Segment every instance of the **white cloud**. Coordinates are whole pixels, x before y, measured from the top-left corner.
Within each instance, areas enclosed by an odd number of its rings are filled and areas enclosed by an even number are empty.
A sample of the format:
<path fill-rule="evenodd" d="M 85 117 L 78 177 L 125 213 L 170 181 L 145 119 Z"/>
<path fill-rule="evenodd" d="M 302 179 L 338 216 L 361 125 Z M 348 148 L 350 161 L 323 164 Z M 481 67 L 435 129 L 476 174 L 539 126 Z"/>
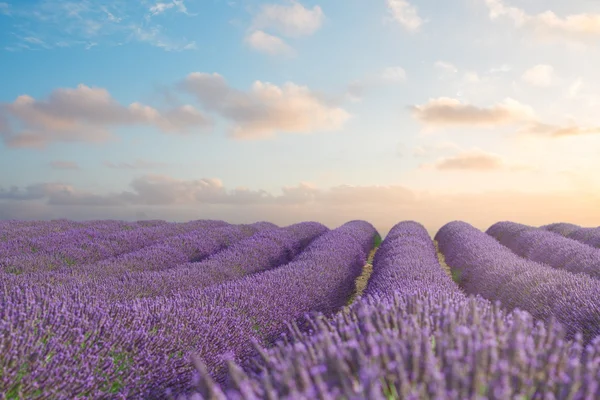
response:
<path fill-rule="evenodd" d="M 14 102 L 1 104 L 0 114 L 5 122 L 0 124 L 1 134 L 8 146 L 21 147 L 43 147 L 52 142 L 65 141 L 103 142 L 113 138 L 108 127 L 128 125 L 147 125 L 154 126 L 165 132 L 187 133 L 191 130 L 211 126 L 210 120 L 190 105 L 160 111 L 152 107 L 135 102 L 125 107 L 116 102 L 105 89 L 91 87 L 81 84 L 75 89 L 55 89 L 46 100 L 37 100 L 27 95 L 18 96 Z M 10 120 L 17 123 L 10 124 Z"/>
<path fill-rule="evenodd" d="M 472 192 L 418 191 L 402 186 L 362 186 L 340 185 L 322 189 L 308 183 L 283 188 L 279 196 L 262 190 L 240 189 L 228 190 L 220 179 L 210 178 L 184 180 L 162 175 L 147 175 L 131 181 L 130 190 L 118 193 L 98 194 L 82 191 L 64 183 L 40 183 L 23 187 L 0 188 L 0 219 L 36 219 L 67 218 L 75 220 L 104 219 L 134 220 L 144 213 L 148 218 L 181 221 L 197 219 L 222 219 L 232 223 L 244 223 L 266 220 L 282 226 L 300 221 L 315 220 L 334 228 L 352 219 L 364 219 L 374 224 L 383 236 L 398 221 L 409 219 L 419 221 L 433 234 L 450 220 L 463 220 L 483 230 L 498 220 L 515 220 L 536 226 L 561 220 L 587 226 L 600 224 L 600 210 L 597 206 L 599 196 L 582 191 L 530 193 L 516 191 Z"/>
<path fill-rule="evenodd" d="M 440 159 L 432 165 L 424 165 L 423 168 L 428 169 L 432 168 L 433 169 L 443 171 L 487 171 L 500 170 L 504 168 L 505 164 L 501 157 L 497 155 L 482 151 L 477 149 L 475 150 L 464 151 L 454 156 L 446 157 Z"/>
<path fill-rule="evenodd" d="M 79 165 L 75 162 L 66 161 L 60 160 L 56 160 L 58 161 L 54 161 L 50 162 L 50 164 L 51 168 L 61 170 L 78 170 L 80 169 Z"/>
<path fill-rule="evenodd" d="M 294 51 L 285 41 L 278 37 L 266 33 L 260 30 L 257 30 L 248 35 L 245 40 L 252 48 L 258 51 L 272 55 L 282 54 L 290 56 L 294 55 Z"/>
<path fill-rule="evenodd" d="M 138 159 L 133 162 L 129 163 L 130 162 L 121 162 L 117 163 L 106 161 L 102 164 L 107 167 L 113 169 L 127 169 L 131 170 L 140 169 L 147 169 L 151 168 L 164 167 L 168 164 L 157 162 Z"/>
<path fill-rule="evenodd" d="M 548 39 L 564 39 L 585 42 L 589 40 L 597 40 L 600 36 L 600 14 L 586 13 L 568 15 L 564 17 L 560 17 L 550 10 L 534 15 L 528 14 L 522 9 L 515 7 L 507 6 L 503 0 L 485 0 L 490 12 L 490 19 L 497 19 L 501 17 L 506 17 L 512 20 L 516 27 L 527 29 L 540 37 Z M 588 43 L 596 43 L 592 41 Z"/>
<path fill-rule="evenodd" d="M 525 71 L 521 78 L 522 80 L 531 85 L 541 87 L 546 87 L 551 86 L 556 78 L 555 76 L 554 69 L 551 65 L 539 64 Z"/>
<path fill-rule="evenodd" d="M 541 136 L 541 137 L 556 138 L 571 136 L 576 136 L 592 134 L 600 134 L 600 127 L 588 127 L 580 126 L 574 123 L 564 126 L 550 124 L 546 124 L 538 122 L 533 122 L 522 127 L 518 132 L 519 134 Z"/>
<path fill-rule="evenodd" d="M 93 46 L 116 46 L 132 41 L 138 41 L 162 48 L 168 51 L 195 49 L 195 43 L 185 38 L 174 38 L 160 26 L 152 21 L 152 17 L 169 12 L 177 15 L 184 14 L 189 17 L 196 15 L 189 12 L 183 0 L 175 0 L 168 2 L 158 2 L 149 7 L 146 1 L 142 2 L 133 1 L 129 2 L 115 1 L 102 2 L 84 1 L 79 2 L 56 0 L 46 0 L 39 2 L 16 2 L 11 8 L 0 6 L 0 14 L 9 12 L 12 18 L 6 22 L 11 29 L 11 43 L 5 47 L 12 51 L 60 48 L 79 46 L 89 48 Z"/>
<path fill-rule="evenodd" d="M 303 133 L 310 133 L 320 131 L 339 131 L 350 116 L 346 111 L 341 108 L 329 105 L 324 102 L 306 86 L 300 86 L 289 82 L 280 87 L 270 83 L 256 81 L 249 92 L 244 92 L 230 87 L 220 74 L 192 73 L 179 85 L 180 89 L 192 93 L 206 109 L 214 111 L 228 119 L 234 124 L 231 134 L 234 138 L 243 139 L 258 139 L 272 137 L 278 132 Z"/>
<path fill-rule="evenodd" d="M 483 108 L 463 103 L 459 100 L 445 97 L 435 99 L 431 99 L 426 104 L 413 106 L 409 108 L 413 113 L 413 116 L 418 120 L 426 125 L 443 127 L 446 126 L 459 126 L 492 127 L 530 120 L 534 118 L 535 114 L 532 108 L 517 101 L 509 98 L 491 107 Z"/>
<path fill-rule="evenodd" d="M 441 70 L 446 73 L 453 74 L 457 73 L 458 71 L 457 67 L 451 63 L 446 62 L 442 61 L 436 61 L 434 65 L 435 65 L 435 67 Z"/>
<path fill-rule="evenodd" d="M 403 68 L 399 67 L 388 67 L 383 70 L 381 75 L 382 79 L 387 82 L 391 82 L 400 83 L 405 82 L 407 78 L 406 72 Z"/>
<path fill-rule="evenodd" d="M 295 0 L 290 0 L 288 5 L 281 5 L 273 4 L 263 5 L 260 11 L 254 18 L 251 28 L 251 30 L 255 30 L 272 29 L 285 36 L 295 37 L 311 35 L 317 31 L 321 26 L 325 17 L 321 7 L 315 6 L 311 9 L 305 8 L 302 4 Z"/>
<path fill-rule="evenodd" d="M 0 14 L 7 15 L 11 15 L 10 6 L 8 3 L 4 2 L 0 2 Z"/>
<path fill-rule="evenodd" d="M 388 9 L 395 21 L 399 23 L 409 32 L 417 32 L 424 22 L 418 14 L 417 8 L 409 3 L 407 0 L 387 0 Z"/>

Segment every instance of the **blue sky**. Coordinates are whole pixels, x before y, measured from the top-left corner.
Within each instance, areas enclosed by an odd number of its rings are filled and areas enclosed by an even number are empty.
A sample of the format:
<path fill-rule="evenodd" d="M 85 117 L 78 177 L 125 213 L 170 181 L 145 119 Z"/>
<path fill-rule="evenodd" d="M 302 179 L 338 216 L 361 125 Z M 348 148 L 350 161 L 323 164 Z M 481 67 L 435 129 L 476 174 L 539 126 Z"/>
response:
<path fill-rule="evenodd" d="M 312 219 L 334 226 L 355 218 L 369 219 L 383 234 L 399 220 L 416 219 L 433 231 L 452 219 L 463 219 L 484 229 L 497 220 L 510 219 L 533 224 L 566 221 L 587 225 L 600 225 L 600 176 L 600 130 L 597 119 L 600 22 L 600 3 L 585 1 L 456 0 L 448 3 L 430 0 L 217 1 L 184 0 L 166 1 L 5 1 L 0 1 L 0 213 L 1 219 L 125 219 L 156 218 L 170 220 L 217 218 L 239 223 L 261 219 L 283 224 Z"/>

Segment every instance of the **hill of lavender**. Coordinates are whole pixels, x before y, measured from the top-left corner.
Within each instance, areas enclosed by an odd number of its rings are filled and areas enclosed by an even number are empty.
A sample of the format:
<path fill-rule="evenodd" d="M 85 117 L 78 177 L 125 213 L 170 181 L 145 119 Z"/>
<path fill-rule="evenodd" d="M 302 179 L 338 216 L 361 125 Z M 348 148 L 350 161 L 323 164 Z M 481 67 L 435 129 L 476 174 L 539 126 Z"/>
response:
<path fill-rule="evenodd" d="M 600 398 L 600 228 L 587 228 L 565 223 L 534 227 L 508 221 L 498 222 L 484 232 L 462 221 L 449 222 L 432 238 L 420 223 L 406 220 L 395 225 L 384 239 L 368 221 L 354 220 L 332 229 L 317 222 L 304 222 L 283 227 L 267 222 L 235 225 L 211 219 L 176 224 L 158 220 L 129 222 L 111 220 L 78 222 L 67 220 L 37 221 L 0 221 L 0 399 L 168 399 L 173 400 L 290 399 L 556 399 L 591 400 Z"/>

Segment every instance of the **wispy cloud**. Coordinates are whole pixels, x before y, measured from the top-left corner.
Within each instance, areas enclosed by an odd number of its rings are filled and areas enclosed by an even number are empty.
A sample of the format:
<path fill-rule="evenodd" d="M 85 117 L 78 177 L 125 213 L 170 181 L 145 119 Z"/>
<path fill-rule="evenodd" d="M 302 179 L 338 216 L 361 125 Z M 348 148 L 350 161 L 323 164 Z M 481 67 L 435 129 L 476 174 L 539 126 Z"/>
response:
<path fill-rule="evenodd" d="M 524 10 L 520 8 L 507 5 L 505 1 L 501 0 L 485 0 L 490 12 L 489 15 L 492 20 L 505 17 L 513 21 L 515 27 L 526 29 L 538 36 L 547 39 L 573 40 L 588 43 L 595 43 L 590 40 L 597 40 L 600 36 L 600 14 L 587 13 L 573 14 L 562 17 L 549 10 L 535 15 L 529 14 Z"/>
<path fill-rule="evenodd" d="M 159 162 L 149 161 L 139 159 L 132 162 L 123 162 L 115 163 L 110 161 L 106 161 L 102 164 L 105 166 L 112 169 L 125 169 L 130 170 L 149 169 L 163 167 L 169 165 L 164 163 Z"/>
<path fill-rule="evenodd" d="M 562 126 L 550 124 L 546 124 L 539 122 L 535 122 L 522 127 L 518 132 L 519 134 L 541 136 L 541 137 L 558 138 L 572 136 L 576 136 L 594 134 L 600 134 L 600 127 L 590 127 L 580 126 L 573 122 L 571 124 Z"/>
<path fill-rule="evenodd" d="M 257 51 L 272 55 L 279 55 L 294 56 L 295 52 L 292 47 L 285 42 L 282 38 L 273 34 L 273 32 L 285 37 L 292 38 L 311 35 L 318 31 L 324 22 L 325 16 L 322 10 L 319 6 L 315 6 L 311 9 L 304 7 L 301 3 L 296 0 L 289 0 L 286 5 L 272 4 L 263 4 L 258 12 L 254 17 L 244 40 L 250 47 Z"/>
<path fill-rule="evenodd" d="M 81 84 L 75 89 L 55 89 L 46 100 L 37 100 L 27 95 L 20 95 L 14 102 L 0 104 L 0 114 L 3 115 L 4 124 L 0 125 L 0 136 L 3 136 L 6 144 L 13 147 L 44 147 L 51 142 L 64 141 L 102 142 L 111 139 L 112 135 L 108 129 L 112 126 L 135 125 L 145 125 L 154 126 L 166 133 L 184 133 L 211 126 L 210 120 L 192 106 L 188 105 L 160 111 L 154 108 L 137 102 L 124 106 L 115 101 L 105 89 L 90 87 Z"/>
<path fill-rule="evenodd" d="M 324 21 L 325 16 L 320 6 L 315 6 L 311 9 L 307 9 L 299 2 L 295 0 L 290 0 L 287 5 L 270 4 L 262 5 L 260 11 L 254 18 L 250 28 L 252 30 L 272 30 L 285 36 L 292 37 L 306 36 L 314 34 L 321 26 Z"/>
<path fill-rule="evenodd" d="M 231 87 L 221 75 L 215 73 L 211 74 L 197 72 L 188 75 L 186 79 L 178 84 L 180 89 L 195 96 L 200 103 L 208 110 L 216 112 L 232 122 L 234 126 L 231 132 L 232 137 L 240 139 L 260 139 L 274 136 L 277 132 L 300 133 L 310 133 L 320 131 L 338 131 L 350 117 L 344 109 L 326 104 L 307 87 L 288 82 L 281 87 L 268 83 L 256 81 L 249 92 L 244 92 Z"/>
<path fill-rule="evenodd" d="M 388 9 L 393 19 L 404 27 L 408 31 L 412 33 L 417 32 L 424 23 L 425 21 L 419 16 L 417 8 L 406 0 L 386 0 Z"/>
<path fill-rule="evenodd" d="M 195 41 L 184 38 L 176 38 L 164 33 L 162 26 L 152 21 L 152 17 L 171 11 L 188 16 L 196 16 L 187 10 L 185 3 L 181 0 L 175 0 L 165 3 L 156 3 L 148 8 L 141 2 L 123 2 L 112 0 L 100 3 L 87 0 L 80 1 L 41 0 L 34 2 L 20 2 L 11 8 L 0 5 L 0 13 L 9 13 L 13 16 L 12 27 L 14 42 L 4 47 L 12 51 L 56 48 L 61 47 L 84 46 L 87 50 L 94 46 L 113 46 L 133 41 L 145 42 L 169 51 L 195 49 Z"/>
<path fill-rule="evenodd" d="M 493 127 L 521 122 L 534 119 L 535 114 L 532 108 L 508 97 L 502 102 L 490 107 L 479 107 L 464 103 L 459 100 L 445 97 L 435 99 L 431 99 L 427 104 L 413 106 L 409 107 L 415 118 L 424 124 L 431 126 L 441 127 L 454 126 Z"/>
<path fill-rule="evenodd" d="M 377 72 L 371 73 L 360 79 L 355 80 L 346 86 L 346 96 L 352 101 L 360 101 L 367 93 L 379 88 L 386 87 L 392 84 L 404 84 L 408 79 L 405 69 L 399 66 L 390 66 L 384 68 Z"/>
<path fill-rule="evenodd" d="M 522 76 L 521 79 L 527 83 L 534 86 L 543 87 L 547 87 L 552 85 L 556 79 L 556 77 L 553 66 L 545 64 L 539 64 L 525 71 Z"/>
<path fill-rule="evenodd" d="M 386 82 L 398 83 L 402 83 L 406 81 L 407 77 L 406 71 L 401 67 L 386 67 L 381 74 L 381 78 Z"/>
<path fill-rule="evenodd" d="M 0 14 L 3 15 L 11 15 L 11 9 L 9 4 L 5 2 L 0 2 Z"/>
<path fill-rule="evenodd" d="M 56 160 L 58 161 L 54 161 L 50 162 L 50 164 L 51 168 L 59 170 L 79 170 L 80 168 L 78 164 L 76 162 L 66 161 Z"/>
<path fill-rule="evenodd" d="M 135 37 L 139 42 L 145 42 L 157 47 L 162 48 L 167 51 L 179 51 L 192 50 L 197 48 L 196 41 L 189 41 L 185 38 L 177 40 L 171 38 L 163 33 L 163 27 L 159 25 L 156 25 L 149 28 L 146 28 L 142 26 L 135 26 L 129 38 Z"/>
<path fill-rule="evenodd" d="M 260 30 L 256 30 L 246 37 L 245 42 L 252 48 L 260 52 L 272 55 L 276 55 L 280 54 L 289 56 L 293 56 L 295 53 L 293 49 L 283 40 L 277 36 L 271 35 Z"/>
<path fill-rule="evenodd" d="M 497 155 L 478 150 L 472 150 L 470 151 L 464 151 L 456 155 L 442 158 L 432 165 L 425 165 L 424 168 L 432 168 L 441 171 L 489 171 L 502 169 L 505 165 L 501 157 Z"/>
<path fill-rule="evenodd" d="M 453 64 L 448 62 L 442 61 L 436 61 L 434 65 L 435 65 L 435 67 L 441 71 L 446 75 L 452 75 L 457 73 L 458 72 L 458 68 Z"/>
<path fill-rule="evenodd" d="M 259 220 L 267 220 L 283 225 L 304 220 L 317 220 L 333 228 L 357 216 L 373 223 L 383 235 L 397 222 L 389 217 L 401 208 L 402 212 L 421 222 L 433 233 L 448 221 L 448 215 L 485 229 L 498 220 L 516 220 L 533 225 L 540 225 L 558 220 L 566 220 L 584 225 L 591 218 L 597 220 L 600 216 L 597 205 L 598 197 L 593 195 L 569 192 L 524 193 L 517 190 L 485 192 L 481 193 L 471 190 L 460 193 L 451 193 L 443 191 L 418 191 L 400 185 L 380 186 L 373 185 L 365 186 L 340 185 L 322 189 L 305 181 L 296 185 L 283 187 L 280 194 L 273 194 L 263 190 L 243 188 L 227 189 L 221 180 L 214 178 L 185 180 L 163 175 L 147 175 L 131 181 L 129 190 L 104 194 L 83 191 L 65 183 L 39 183 L 22 187 L 0 188 L 0 218 L 36 219 L 65 218 L 80 220 L 93 218 L 100 219 L 125 219 L 138 218 L 145 212 L 155 218 L 171 220 L 188 220 L 202 218 L 225 219 L 232 223 L 241 223 Z M 573 219 L 573 208 L 581 210 L 580 219 Z M 472 210 L 487 210 L 478 214 Z M 211 206 L 198 208 L 202 203 Z"/>

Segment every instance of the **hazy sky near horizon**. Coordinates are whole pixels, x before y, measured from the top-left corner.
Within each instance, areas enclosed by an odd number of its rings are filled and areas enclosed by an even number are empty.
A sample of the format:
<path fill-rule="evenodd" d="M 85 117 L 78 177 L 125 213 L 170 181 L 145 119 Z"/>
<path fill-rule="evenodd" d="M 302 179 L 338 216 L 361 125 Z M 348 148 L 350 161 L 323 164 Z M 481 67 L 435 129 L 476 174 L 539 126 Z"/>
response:
<path fill-rule="evenodd" d="M 235 223 L 268 220 L 280 225 L 314 219 L 333 227 L 353 219 L 367 219 L 384 234 L 399 220 L 419 220 L 433 233 L 448 221 L 461 219 L 483 229 L 502 219 L 537 225 L 554 222 L 571 222 L 586 226 L 600 226 L 600 85 L 597 68 L 600 63 L 600 2 L 588 0 L 336 0 L 225 1 L 221 0 L 122 1 L 0 0 L 0 219 L 162 219 L 180 221 L 213 217 Z"/>

